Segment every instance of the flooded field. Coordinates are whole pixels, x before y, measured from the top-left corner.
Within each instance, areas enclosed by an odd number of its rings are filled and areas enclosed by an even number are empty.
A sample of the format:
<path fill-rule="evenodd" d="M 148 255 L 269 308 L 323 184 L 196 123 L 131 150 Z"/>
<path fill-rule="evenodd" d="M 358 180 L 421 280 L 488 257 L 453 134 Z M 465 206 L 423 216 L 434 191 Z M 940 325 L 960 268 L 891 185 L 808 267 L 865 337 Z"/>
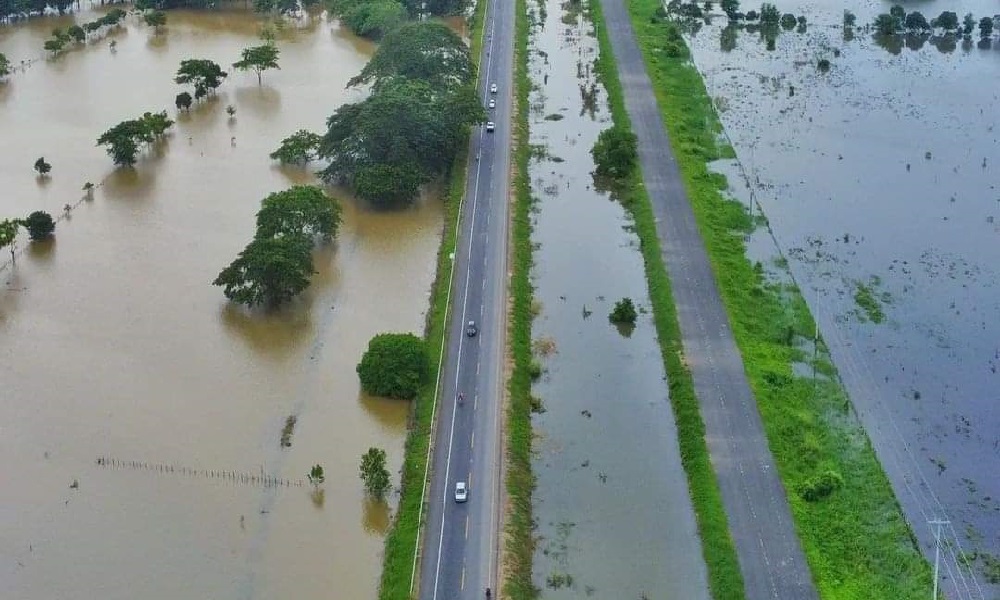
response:
<path fill-rule="evenodd" d="M 319 17 L 287 26 L 278 35 L 281 70 L 267 71 L 259 87 L 255 75 L 228 69 L 243 47 L 258 44 L 259 19 L 243 11 L 169 12 L 165 31 L 158 35 L 129 16 L 126 27 L 104 40 L 46 61 L 40 48 L 54 27 L 68 25 L 74 17 L 40 19 L 0 29 L 0 48 L 19 69 L 0 89 L 0 183 L 0 218 L 19 217 L 40 209 L 62 217 L 52 243 L 29 245 L 24 236 L 16 264 L 0 270 L 0 598 L 14 600 L 47 598 L 168 599 L 375 598 L 383 539 L 392 507 L 366 503 L 357 473 L 359 456 L 372 445 L 387 449 L 391 466 L 401 463 L 408 405 L 361 396 L 354 368 L 371 335 L 384 331 L 421 331 L 442 223 L 440 201 L 427 199 L 406 212 L 378 213 L 344 200 L 344 221 L 336 245 L 317 249 L 312 286 L 298 302 L 274 315 L 250 314 L 229 305 L 211 280 L 250 241 L 260 200 L 270 192 L 314 180 L 307 170 L 278 168 L 267 156 L 282 138 L 300 127 L 319 132 L 339 104 L 362 97 L 344 86 L 364 65 L 373 48 Z M 167 139 L 141 158 L 134 171 L 117 170 L 95 140 L 104 130 L 125 119 L 164 109 L 178 122 Z M 216 96 L 178 116 L 173 106 L 176 68 L 184 58 L 210 58 L 231 72 Z M 323 496 L 314 495 L 305 474 L 317 462 L 327 470 Z M 49 179 L 39 181 L 30 167 L 39 155 L 53 165 Z M 281 448 L 282 429 L 290 415 L 298 417 L 287 448 Z M 80 200 L 87 181 L 97 184 L 92 200 Z"/>
<path fill-rule="evenodd" d="M 778 3 L 779 12 L 806 16 L 808 27 L 780 31 L 772 51 L 759 33 L 724 29 L 724 15 L 701 27 L 688 41 L 740 161 L 723 167 L 737 196 L 765 215 L 770 228 L 760 228 L 750 241 L 751 260 L 787 262 L 811 308 L 854 403 L 926 554 L 933 562 L 935 529 L 928 521 L 943 519 L 942 575 L 953 598 L 992 598 L 1000 587 L 1000 413 L 1000 374 L 1000 298 L 997 285 L 1000 255 L 1000 192 L 996 182 L 1000 159 L 1000 87 L 982 84 L 1000 78 L 1000 41 L 980 42 L 978 27 L 970 40 L 909 36 L 878 38 L 862 27 L 890 8 L 888 3 Z M 995 4 L 979 1 L 956 8 L 931 4 L 905 5 L 923 10 L 928 20 L 943 10 L 993 17 Z M 855 12 L 859 26 L 846 36 L 842 25 L 844 8 Z M 976 578 L 963 568 L 963 550 L 974 560 Z"/>
<path fill-rule="evenodd" d="M 535 558 L 535 583 L 548 598 L 708 598 L 706 572 L 678 450 L 675 426 L 651 315 L 644 312 L 649 303 L 641 255 L 624 208 L 605 193 L 594 190 L 590 151 L 600 131 L 611 126 L 606 94 L 592 71 L 598 48 L 591 23 L 572 4 L 529 3 L 537 27 L 533 28 L 529 66 L 536 89 L 531 96 L 532 192 L 537 201 L 533 234 L 535 300 L 541 310 L 533 325 L 536 357 L 545 370 L 533 389 L 543 408 L 534 418 L 537 486 L 533 494 L 538 540 Z M 619 330 L 607 318 L 617 299 L 631 297 L 642 309 L 636 328 Z"/>

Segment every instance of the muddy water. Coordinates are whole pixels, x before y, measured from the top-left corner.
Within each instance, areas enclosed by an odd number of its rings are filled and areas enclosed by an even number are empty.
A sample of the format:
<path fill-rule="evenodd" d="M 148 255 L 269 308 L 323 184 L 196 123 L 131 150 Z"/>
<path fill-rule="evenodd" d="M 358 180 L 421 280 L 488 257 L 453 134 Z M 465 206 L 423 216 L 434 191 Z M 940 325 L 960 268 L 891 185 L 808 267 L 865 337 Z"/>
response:
<path fill-rule="evenodd" d="M 741 33 L 732 52 L 721 50 L 722 20 L 701 29 L 691 40 L 696 59 L 751 185 L 733 171 L 729 181 L 762 208 L 779 246 L 804 293 L 897 494 L 929 558 L 933 560 L 933 531 L 926 521 L 939 517 L 952 521 L 943 531 L 949 569 L 941 568 L 955 597 L 979 597 L 980 585 L 991 598 L 978 561 L 979 583 L 959 573 L 956 546 L 1000 556 L 1000 413 L 996 409 L 1000 362 L 1000 330 L 997 279 L 1000 260 L 1000 193 L 996 186 L 1000 155 L 997 88 L 981 85 L 1000 76 L 996 36 L 990 50 L 970 44 L 912 40 L 902 49 L 878 42 L 859 29 L 853 42 L 842 39 L 842 9 L 851 9 L 864 24 L 889 5 L 853 2 L 834 6 L 808 2 L 778 5 L 781 10 L 807 15 L 810 25 L 805 33 L 782 32 L 772 53 L 756 35 Z M 879 299 L 885 320 L 877 324 L 854 299 L 861 283 Z M 992 16 L 996 7 L 986 2 L 969 2 L 958 12 Z M 767 262 L 773 247 L 752 243 L 752 259 Z M 824 75 L 815 68 L 819 58 L 829 58 L 833 67 Z"/>
<path fill-rule="evenodd" d="M 400 465 L 407 406 L 360 395 L 354 367 L 371 335 L 384 330 L 421 331 L 442 218 L 439 202 L 428 200 L 405 212 L 384 214 L 345 201 L 344 223 L 336 246 L 317 249 L 314 284 L 298 303 L 274 315 L 247 314 L 228 305 L 211 280 L 249 241 L 261 197 L 295 183 L 313 182 L 308 171 L 278 168 L 266 157 L 283 136 L 301 127 L 318 131 L 337 106 L 360 96 L 343 85 L 362 68 L 372 48 L 326 22 L 303 23 L 278 35 L 282 69 L 265 73 L 262 88 L 252 74 L 232 73 L 216 97 L 180 116 L 172 134 L 130 171 L 116 171 L 95 140 L 105 128 L 146 111 L 166 109 L 174 116 L 172 76 L 182 58 L 205 57 L 226 65 L 256 39 L 258 20 L 242 12 L 170 13 L 167 29 L 160 37 L 130 21 L 112 54 L 106 41 L 69 52 L 55 62 L 38 61 L 4 85 L 0 116 L 1 216 L 19 216 L 40 208 L 59 215 L 67 202 L 75 207 L 58 226 L 53 243 L 28 247 L 14 267 L 0 272 L 0 457 L 0 596 L 14 600 L 44 598 L 280 598 L 374 597 L 390 506 L 365 503 L 357 474 L 358 457 L 371 445 L 386 448 L 391 465 Z M 0 29 L 0 49 L 16 63 L 37 53 L 57 19 Z M 311 494 L 305 475 L 316 462 L 327 470 L 324 497 Z M 49 181 L 37 181 L 30 165 L 42 154 L 54 167 Z M 281 430 L 289 414 L 298 416 L 290 448 L 280 449 Z M 92 201 L 78 202 L 85 181 L 98 184 Z M 224 114 L 228 103 L 237 107 L 235 120 Z M 96 464 L 99 456 L 115 460 L 110 467 Z M 260 483 L 262 474 L 281 483 Z"/>
<path fill-rule="evenodd" d="M 598 50 L 591 23 L 579 14 L 567 13 L 559 3 L 546 1 L 541 27 L 534 30 L 530 69 L 539 90 L 531 94 L 531 142 L 547 154 L 531 164 L 532 192 L 539 199 L 533 239 L 539 246 L 535 253 L 535 293 L 542 310 L 533 325 L 537 352 L 546 372 L 533 389 L 546 409 L 532 419 L 537 438 L 534 468 L 537 479 L 534 508 L 540 538 L 535 557 L 535 584 L 550 598 L 639 598 L 648 597 L 707 598 L 706 574 L 678 451 L 675 431 L 651 316 L 643 311 L 634 331 L 621 332 L 607 320 L 615 301 L 627 295 L 646 308 L 648 299 L 641 255 L 623 206 L 593 188 L 591 149 L 600 131 L 610 126 L 606 95 L 591 69 Z M 582 101 L 581 87 L 589 97 L 589 104 Z"/>

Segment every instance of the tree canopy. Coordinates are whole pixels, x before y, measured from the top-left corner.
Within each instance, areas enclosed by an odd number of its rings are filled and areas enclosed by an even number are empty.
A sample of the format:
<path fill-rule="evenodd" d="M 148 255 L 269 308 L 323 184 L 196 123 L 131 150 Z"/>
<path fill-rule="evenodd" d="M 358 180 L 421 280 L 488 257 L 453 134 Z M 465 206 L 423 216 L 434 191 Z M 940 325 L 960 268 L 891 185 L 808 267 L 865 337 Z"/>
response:
<path fill-rule="evenodd" d="M 158 113 L 145 112 L 141 118 L 124 121 L 108 130 L 97 139 L 97 146 L 108 145 L 107 151 L 117 166 L 131 166 L 135 164 L 136 158 L 141 145 L 151 143 L 161 136 L 173 125 L 174 121 L 168 118 L 165 110 Z"/>
<path fill-rule="evenodd" d="M 0 53 L 0 78 L 5 77 L 11 73 L 10 68 L 10 63 L 8 58 L 2 53 Z"/>
<path fill-rule="evenodd" d="M 338 16 L 341 20 L 354 34 L 373 39 L 380 39 L 390 31 L 404 23 L 408 16 L 408 10 L 402 3 L 395 0 L 325 0 L 327 10 L 333 15 Z"/>
<path fill-rule="evenodd" d="M 386 451 L 380 448 L 371 447 L 361 458 L 359 473 L 367 493 L 377 499 L 382 499 L 391 487 L 391 476 L 386 466 Z"/>
<path fill-rule="evenodd" d="M 55 222 L 49 213 L 42 211 L 34 211 L 22 223 L 28 231 L 31 240 L 39 240 L 44 239 L 52 235 L 55 229 Z"/>
<path fill-rule="evenodd" d="M 220 86 L 228 74 L 222 70 L 218 64 L 210 60 L 204 59 L 187 59 L 182 61 L 175 78 L 175 82 L 182 85 L 191 84 L 194 88 L 194 99 L 200 99 Z"/>
<path fill-rule="evenodd" d="M 0 249 L 9 247 L 12 261 L 14 260 L 15 254 L 15 244 L 21 221 L 16 219 L 7 219 L 0 222 Z"/>
<path fill-rule="evenodd" d="M 230 300 L 249 306 L 261 305 L 273 307 L 293 298 L 309 286 L 309 278 L 314 272 L 311 251 L 311 242 L 301 234 L 276 237 L 258 237 L 251 241 L 232 263 L 220 272 L 212 284 L 223 287 L 223 293 Z"/>
<path fill-rule="evenodd" d="M 193 99 L 189 92 L 184 91 L 178 94 L 175 98 L 175 105 L 179 111 L 181 109 L 187 110 L 191 107 Z"/>
<path fill-rule="evenodd" d="M 45 161 L 44 157 L 39 157 L 35 162 L 33 166 L 34 170 L 40 175 L 44 176 L 48 174 L 51 170 L 51 164 Z"/>
<path fill-rule="evenodd" d="M 160 10 L 151 10 L 153 11 L 148 11 L 143 14 L 143 19 L 146 24 L 151 27 L 158 33 L 161 27 L 165 25 L 167 21 L 166 13 Z"/>
<path fill-rule="evenodd" d="M 388 333 L 377 335 L 370 340 L 368 347 L 357 367 L 362 388 L 367 392 L 379 396 L 403 399 L 412 399 L 417 395 L 429 372 L 429 364 L 424 340 L 410 333 Z"/>
<path fill-rule="evenodd" d="M 262 72 L 271 69 L 280 69 L 278 63 L 279 49 L 272 44 L 268 43 L 263 45 L 246 48 L 242 50 L 242 56 L 241 60 L 233 63 L 232 67 L 242 71 L 252 71 L 257 74 L 259 86 L 262 82 Z"/>
<path fill-rule="evenodd" d="M 376 91 L 382 83 L 398 78 L 419 79 L 436 88 L 451 90 L 459 87 L 471 85 L 475 77 L 475 67 L 470 57 L 469 48 L 458 35 L 443 23 L 428 21 L 407 23 L 388 33 L 372 57 L 361 72 L 347 83 L 348 87 L 371 83 Z"/>
<path fill-rule="evenodd" d="M 596 173 L 601 176 L 619 178 L 629 174 L 634 167 L 637 159 L 637 138 L 629 129 L 616 126 L 601 131 L 591 151 L 596 167 Z"/>
<path fill-rule="evenodd" d="M 322 140 L 322 136 L 303 129 L 282 140 L 280 147 L 269 155 L 271 159 L 278 160 L 285 164 L 303 164 L 315 159 L 318 148 Z"/>
<path fill-rule="evenodd" d="M 319 187 L 299 185 L 286 190 L 270 194 L 262 202 L 262 208 L 257 214 L 257 226 L 256 237 L 261 238 L 297 236 L 318 236 L 328 241 L 335 237 L 341 220 L 341 206 Z"/>

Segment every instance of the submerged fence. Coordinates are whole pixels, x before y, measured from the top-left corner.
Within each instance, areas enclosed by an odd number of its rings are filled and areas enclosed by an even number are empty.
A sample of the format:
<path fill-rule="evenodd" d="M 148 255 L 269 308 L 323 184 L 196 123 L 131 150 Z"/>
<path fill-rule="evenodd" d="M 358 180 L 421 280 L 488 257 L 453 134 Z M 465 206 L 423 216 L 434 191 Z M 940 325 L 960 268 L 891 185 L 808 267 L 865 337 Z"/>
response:
<path fill-rule="evenodd" d="M 265 473 L 263 465 L 257 472 L 233 470 L 223 470 L 201 469 L 169 464 L 130 460 L 125 460 L 113 457 L 99 456 L 96 460 L 97 465 L 105 468 L 117 470 L 136 470 L 147 471 L 162 474 L 169 474 L 194 477 L 217 479 L 237 485 L 244 485 L 268 488 L 289 487 L 302 487 L 303 480 L 291 480 L 273 476 Z"/>

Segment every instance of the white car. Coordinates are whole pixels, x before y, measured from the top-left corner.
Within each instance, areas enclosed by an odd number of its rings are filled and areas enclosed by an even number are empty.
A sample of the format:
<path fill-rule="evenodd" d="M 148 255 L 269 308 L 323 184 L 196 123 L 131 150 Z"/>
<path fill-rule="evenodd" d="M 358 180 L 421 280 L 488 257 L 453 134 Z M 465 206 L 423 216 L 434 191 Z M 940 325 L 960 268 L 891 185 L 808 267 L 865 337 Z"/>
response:
<path fill-rule="evenodd" d="M 490 98 L 488 102 L 488 108 L 493 109 L 496 107 L 496 100 L 492 98 Z"/>
<path fill-rule="evenodd" d="M 491 121 L 490 121 L 486 123 L 486 131 L 489 132 L 494 132 L 495 128 L 495 123 Z"/>
<path fill-rule="evenodd" d="M 458 503 L 463 503 L 467 501 L 468 495 L 468 490 L 465 482 L 456 482 L 455 495 L 455 501 Z"/>
<path fill-rule="evenodd" d="M 492 83 L 490 87 L 490 93 L 493 94 L 497 94 L 498 90 L 498 87 L 496 83 Z"/>

